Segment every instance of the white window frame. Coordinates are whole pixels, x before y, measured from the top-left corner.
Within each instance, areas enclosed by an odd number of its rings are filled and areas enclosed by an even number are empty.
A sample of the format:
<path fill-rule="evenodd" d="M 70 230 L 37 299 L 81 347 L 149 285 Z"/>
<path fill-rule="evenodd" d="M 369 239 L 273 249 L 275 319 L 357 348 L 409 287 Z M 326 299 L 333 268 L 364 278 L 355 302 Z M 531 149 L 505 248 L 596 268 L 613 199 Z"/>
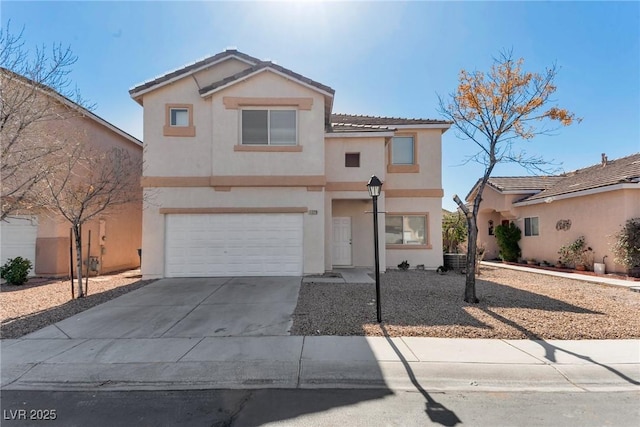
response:
<path fill-rule="evenodd" d="M 410 166 L 416 164 L 416 149 L 415 145 L 416 143 L 416 139 L 414 135 L 397 135 L 392 138 L 391 147 L 391 164 L 395 166 Z M 397 139 L 408 139 L 409 137 L 412 141 L 411 153 L 412 161 L 411 163 L 397 163 L 394 154 L 395 143 Z"/>
<path fill-rule="evenodd" d="M 524 220 L 524 235 L 527 237 L 540 236 L 539 217 L 525 217 Z M 535 228 L 537 232 L 535 234 L 534 232 L 533 221 L 534 219 L 536 224 Z M 527 222 L 529 222 L 529 226 L 527 231 Z"/>
<path fill-rule="evenodd" d="M 253 147 L 267 146 L 274 147 L 284 147 L 299 146 L 299 117 L 298 110 L 294 108 L 288 108 L 284 107 L 280 108 L 276 107 L 247 107 L 239 110 L 240 111 L 239 126 L 239 131 L 240 145 L 244 146 Z M 242 132 L 243 126 L 242 120 L 244 111 L 267 111 L 267 144 L 245 144 Z M 295 116 L 295 142 L 292 144 L 272 144 L 271 139 L 271 111 L 293 111 Z"/>
<path fill-rule="evenodd" d="M 412 246 L 424 246 L 428 244 L 428 219 L 426 215 L 416 214 L 415 215 L 409 214 L 388 214 L 385 219 L 385 224 L 389 217 L 398 217 L 402 218 L 402 243 L 386 243 L 386 245 L 402 245 L 411 247 Z M 404 229 L 405 218 L 409 218 L 410 217 L 418 217 L 424 219 L 424 234 L 422 237 L 423 241 L 416 243 L 407 243 L 406 238 L 406 233 Z M 385 232 L 386 235 L 386 229 Z"/>
<path fill-rule="evenodd" d="M 169 110 L 169 126 L 172 127 L 189 127 L 191 119 L 190 118 L 190 113 L 189 108 L 183 107 L 170 107 Z M 178 124 L 173 122 L 173 112 L 176 111 L 182 111 L 186 113 L 186 124 Z"/>

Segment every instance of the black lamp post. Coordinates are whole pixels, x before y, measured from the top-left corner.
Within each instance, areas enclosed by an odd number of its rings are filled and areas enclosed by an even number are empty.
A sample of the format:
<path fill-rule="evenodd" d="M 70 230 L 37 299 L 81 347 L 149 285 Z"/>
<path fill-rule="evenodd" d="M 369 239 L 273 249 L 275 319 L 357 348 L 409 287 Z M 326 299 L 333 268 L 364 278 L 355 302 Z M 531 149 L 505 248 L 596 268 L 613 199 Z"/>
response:
<path fill-rule="evenodd" d="M 369 193 L 373 200 L 373 213 L 374 235 L 375 276 L 376 290 L 377 323 L 382 323 L 381 311 L 380 290 L 379 263 L 378 230 L 378 214 L 377 199 L 381 192 L 382 182 L 373 174 L 367 185 Z"/>

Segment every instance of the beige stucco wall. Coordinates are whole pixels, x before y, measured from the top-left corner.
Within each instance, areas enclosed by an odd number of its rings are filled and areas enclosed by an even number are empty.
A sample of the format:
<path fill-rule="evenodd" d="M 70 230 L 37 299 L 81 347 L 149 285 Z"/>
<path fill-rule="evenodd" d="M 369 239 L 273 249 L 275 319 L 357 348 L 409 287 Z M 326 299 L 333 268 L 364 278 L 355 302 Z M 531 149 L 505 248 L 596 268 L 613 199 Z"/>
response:
<path fill-rule="evenodd" d="M 325 143 L 326 175 L 329 182 L 361 182 L 366 192 L 366 184 L 372 175 L 376 175 L 384 182 L 386 178 L 385 165 L 386 167 L 386 146 L 384 137 L 377 137 L 345 138 L 326 138 Z M 345 153 L 360 153 L 360 167 L 345 167 Z"/>
<path fill-rule="evenodd" d="M 442 152 L 441 145 L 442 129 L 420 129 L 416 130 L 402 129 L 397 132 L 400 134 L 417 134 L 418 150 L 417 157 L 420 168 L 419 173 L 388 173 L 386 177 L 385 186 L 386 189 L 401 189 L 405 188 L 418 189 L 428 188 L 433 189 L 442 189 Z M 389 161 L 389 148 L 384 155 L 386 155 L 385 166 Z"/>
<path fill-rule="evenodd" d="M 596 262 L 600 262 L 604 256 L 607 271 L 624 272 L 624 267 L 615 264 L 610 249 L 611 237 L 629 218 L 640 217 L 640 190 L 625 189 L 563 199 L 558 198 L 550 203 L 542 203 L 526 206 L 513 206 L 512 211 L 516 216 L 515 223 L 522 231 L 522 238 L 519 243 L 522 250 L 522 257 L 555 263 L 559 259 L 558 251 L 561 246 L 573 242 L 581 235 L 585 236 L 587 245 L 593 248 Z M 494 236 L 487 236 L 486 225 L 488 219 L 493 219 L 497 226 L 501 218 L 498 214 L 482 212 L 478 217 L 479 229 L 479 242 L 489 242 L 488 247 L 495 248 L 497 257 L 497 249 Z M 524 217 L 539 217 L 540 236 L 524 236 Z M 557 230 L 556 225 L 559 220 L 571 220 L 570 230 Z"/>
<path fill-rule="evenodd" d="M 387 214 L 401 213 L 405 214 L 428 215 L 427 228 L 428 237 L 427 242 L 431 247 L 427 249 L 417 249 L 411 248 L 411 245 L 406 245 L 406 248 L 396 249 L 386 248 L 387 268 L 396 268 L 403 260 L 407 260 L 412 268 L 422 263 L 426 269 L 434 269 L 443 264 L 442 249 L 442 219 L 441 198 L 386 198 L 386 210 Z"/>

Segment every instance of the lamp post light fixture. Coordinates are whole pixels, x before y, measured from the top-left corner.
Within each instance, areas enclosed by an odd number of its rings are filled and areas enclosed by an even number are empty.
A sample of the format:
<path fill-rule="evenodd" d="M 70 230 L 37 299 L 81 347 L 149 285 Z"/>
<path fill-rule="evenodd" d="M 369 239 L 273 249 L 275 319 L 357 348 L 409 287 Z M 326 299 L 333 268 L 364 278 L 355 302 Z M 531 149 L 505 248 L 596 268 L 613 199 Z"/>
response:
<path fill-rule="evenodd" d="M 369 193 L 373 200 L 373 215 L 374 237 L 374 247 L 375 269 L 376 297 L 377 319 L 378 324 L 382 322 L 381 312 L 380 289 L 379 257 L 378 232 L 378 214 L 377 199 L 381 192 L 381 188 L 383 184 L 375 175 L 373 175 L 367 185 Z"/>

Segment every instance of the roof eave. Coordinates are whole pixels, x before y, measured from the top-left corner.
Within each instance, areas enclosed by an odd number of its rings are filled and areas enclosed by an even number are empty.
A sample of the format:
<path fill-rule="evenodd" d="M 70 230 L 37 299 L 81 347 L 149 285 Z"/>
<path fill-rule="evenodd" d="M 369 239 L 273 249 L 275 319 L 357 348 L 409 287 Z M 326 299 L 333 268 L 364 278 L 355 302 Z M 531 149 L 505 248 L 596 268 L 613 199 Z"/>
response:
<path fill-rule="evenodd" d="M 514 207 L 519 207 L 545 203 L 551 203 L 558 200 L 570 199 L 571 198 L 580 197 L 607 192 L 630 189 L 631 190 L 640 190 L 640 183 L 619 183 L 615 184 L 573 192 L 554 195 L 547 197 L 538 198 L 531 200 L 524 200 L 513 204 Z"/>

